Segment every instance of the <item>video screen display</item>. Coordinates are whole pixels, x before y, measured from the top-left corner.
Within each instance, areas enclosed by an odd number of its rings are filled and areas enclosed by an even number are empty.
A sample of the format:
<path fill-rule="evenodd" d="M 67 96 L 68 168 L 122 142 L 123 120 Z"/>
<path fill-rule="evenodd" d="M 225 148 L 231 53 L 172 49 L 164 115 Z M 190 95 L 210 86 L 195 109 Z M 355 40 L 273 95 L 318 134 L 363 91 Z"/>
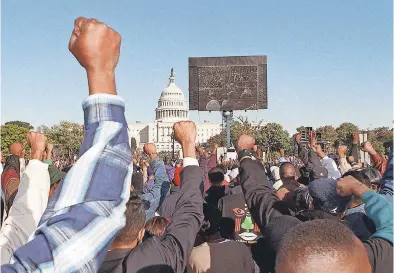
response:
<path fill-rule="evenodd" d="M 250 110 L 266 109 L 268 105 L 267 102 L 267 69 L 266 56 L 250 56 L 246 57 L 219 57 L 197 58 L 189 58 L 189 110 L 210 111 Z"/>

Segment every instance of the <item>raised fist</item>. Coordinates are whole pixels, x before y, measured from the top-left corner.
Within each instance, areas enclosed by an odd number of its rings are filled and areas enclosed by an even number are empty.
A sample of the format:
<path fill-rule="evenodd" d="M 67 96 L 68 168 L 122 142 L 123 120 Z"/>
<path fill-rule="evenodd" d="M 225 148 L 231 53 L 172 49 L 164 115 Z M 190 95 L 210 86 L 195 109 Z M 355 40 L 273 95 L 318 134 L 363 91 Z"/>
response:
<path fill-rule="evenodd" d="M 219 149 L 219 144 L 215 143 L 213 143 L 211 147 L 211 152 L 214 154 L 216 154 L 218 147 Z"/>
<path fill-rule="evenodd" d="M 156 148 L 155 144 L 151 143 L 146 143 L 143 148 L 144 152 L 150 157 L 157 154 L 156 152 Z"/>
<path fill-rule="evenodd" d="M 46 143 L 46 138 L 44 134 L 35 132 L 29 132 L 27 135 L 27 143 L 31 148 L 32 151 L 40 151 L 44 152 L 45 151 Z"/>
<path fill-rule="evenodd" d="M 205 153 L 205 151 L 203 147 L 202 146 L 198 146 L 197 145 L 196 150 L 200 156 L 204 155 Z"/>
<path fill-rule="evenodd" d="M 237 151 L 246 150 L 244 149 L 252 150 L 255 143 L 255 142 L 254 138 L 245 134 L 243 134 L 239 136 L 236 147 Z"/>
<path fill-rule="evenodd" d="M 367 142 L 363 142 L 361 145 L 361 150 L 365 152 L 372 153 L 376 152 L 375 151 L 372 145 L 369 141 L 365 141 Z"/>
<path fill-rule="evenodd" d="M 193 143 L 193 147 L 196 139 L 196 125 L 191 121 L 179 121 L 181 122 L 176 122 L 173 127 L 175 140 L 176 139 L 182 146 L 188 143 Z"/>
<path fill-rule="evenodd" d="M 116 31 L 104 24 L 94 19 L 87 19 L 83 17 L 80 17 L 75 20 L 74 28 L 69 43 L 69 49 L 81 65 L 83 67 L 88 71 L 113 72 L 118 62 L 120 52 L 121 36 Z"/>

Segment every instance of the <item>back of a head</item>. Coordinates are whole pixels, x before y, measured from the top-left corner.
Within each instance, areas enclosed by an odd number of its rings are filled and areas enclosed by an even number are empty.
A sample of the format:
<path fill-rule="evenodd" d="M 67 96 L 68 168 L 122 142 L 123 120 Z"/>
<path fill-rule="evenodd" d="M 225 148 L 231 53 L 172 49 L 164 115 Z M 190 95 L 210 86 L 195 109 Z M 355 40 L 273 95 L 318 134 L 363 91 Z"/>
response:
<path fill-rule="evenodd" d="M 125 245 L 129 244 L 137 239 L 138 233 L 144 228 L 145 222 L 145 210 L 140 198 L 132 193 L 129 200 L 126 204 L 126 209 L 125 213 L 126 219 L 126 223 L 123 229 L 119 233 L 112 244 L 121 245 Z"/>
<path fill-rule="evenodd" d="M 208 171 L 208 176 L 210 183 L 215 184 L 217 185 L 222 183 L 224 179 L 224 173 L 222 168 L 218 167 L 215 167 Z"/>
<path fill-rule="evenodd" d="M 314 220 L 299 224 L 289 230 L 285 235 L 281 243 L 276 259 L 276 273 L 305 273 L 328 272 L 367 273 L 372 272 L 366 251 L 360 240 L 356 238 L 351 230 L 343 224 L 330 220 Z"/>
<path fill-rule="evenodd" d="M 285 162 L 283 163 L 282 163 L 279 169 L 279 174 L 282 181 L 286 184 L 286 182 L 290 182 L 288 183 L 295 181 L 296 177 L 296 172 L 295 168 L 293 164 L 289 162 Z"/>
<path fill-rule="evenodd" d="M 166 228 L 169 222 L 165 217 L 159 216 L 158 216 L 151 218 L 145 225 L 145 231 L 150 233 L 150 234 L 154 236 L 161 237 L 165 234 Z"/>

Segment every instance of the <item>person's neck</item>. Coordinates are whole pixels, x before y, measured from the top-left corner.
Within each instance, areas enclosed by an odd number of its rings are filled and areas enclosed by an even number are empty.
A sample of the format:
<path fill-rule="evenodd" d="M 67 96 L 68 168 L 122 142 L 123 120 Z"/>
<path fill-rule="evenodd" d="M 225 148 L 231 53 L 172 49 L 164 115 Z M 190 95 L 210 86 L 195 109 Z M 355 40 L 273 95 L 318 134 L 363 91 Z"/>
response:
<path fill-rule="evenodd" d="M 110 246 L 109 251 L 118 250 L 128 249 L 132 249 L 136 247 L 138 242 L 137 238 L 136 240 L 135 240 L 128 244 L 120 244 L 114 243 Z"/>

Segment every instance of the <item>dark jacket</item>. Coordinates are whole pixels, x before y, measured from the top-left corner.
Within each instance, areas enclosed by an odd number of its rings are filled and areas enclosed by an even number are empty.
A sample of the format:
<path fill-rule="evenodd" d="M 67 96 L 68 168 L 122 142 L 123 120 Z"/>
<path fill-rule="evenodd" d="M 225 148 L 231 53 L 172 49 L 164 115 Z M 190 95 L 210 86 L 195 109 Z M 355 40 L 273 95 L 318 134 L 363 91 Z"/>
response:
<path fill-rule="evenodd" d="M 249 244 L 255 244 L 260 237 L 262 236 L 259 228 L 253 220 L 247 207 L 245 199 L 240 186 L 238 186 L 233 189 L 233 195 L 228 195 L 219 200 L 218 207 L 221 212 L 221 218 L 220 229 L 222 237 L 229 239 L 233 239 L 238 242 Z M 239 192 L 235 195 L 234 192 Z M 241 192 L 237 191 L 241 189 Z"/>
<path fill-rule="evenodd" d="M 204 195 L 204 199 L 207 204 L 211 206 L 216 207 L 218 206 L 218 201 L 225 196 L 230 195 L 231 193 L 230 187 L 226 186 L 212 186 L 206 191 Z"/>
<path fill-rule="evenodd" d="M 147 272 L 173 272 L 183 273 L 185 269 L 198 231 L 203 219 L 202 207 L 203 203 L 200 185 L 203 181 L 203 174 L 198 166 L 186 166 L 181 173 L 181 181 L 180 195 L 172 218 L 167 228 L 167 233 L 161 238 L 155 237 L 151 237 L 135 248 L 123 259 L 118 259 L 118 265 L 114 267 L 111 272 L 119 273 L 124 271 L 129 273 L 136 272 L 140 273 Z"/>
<path fill-rule="evenodd" d="M 176 204 L 181 196 L 182 195 L 180 192 L 180 186 L 175 186 L 171 188 L 170 193 L 164 200 L 163 204 L 160 207 L 158 211 L 158 214 L 166 218 L 172 218 L 173 213 L 175 212 Z"/>
<path fill-rule="evenodd" d="M 374 192 L 370 191 L 361 195 L 361 199 L 365 204 L 366 215 L 374 221 L 377 231 L 364 243 L 369 259 L 371 265 L 375 273 L 382 272 L 393 272 L 393 262 L 392 258 L 393 252 L 393 247 L 392 243 L 393 239 L 393 208 L 390 202 L 383 196 Z M 247 205 L 250 210 L 255 221 L 263 231 L 267 224 L 274 219 L 285 214 L 290 214 L 289 208 L 284 205 L 279 200 L 268 185 L 268 181 L 262 168 L 251 159 L 246 159 L 241 162 L 240 169 L 241 184 L 245 197 Z"/>
<path fill-rule="evenodd" d="M 123 262 L 126 256 L 129 255 L 132 250 L 133 249 L 115 249 L 117 250 L 108 251 L 106 256 L 97 273 L 113 272 L 120 264 L 123 270 L 118 272 L 126 272 L 126 264 L 124 263 Z"/>

